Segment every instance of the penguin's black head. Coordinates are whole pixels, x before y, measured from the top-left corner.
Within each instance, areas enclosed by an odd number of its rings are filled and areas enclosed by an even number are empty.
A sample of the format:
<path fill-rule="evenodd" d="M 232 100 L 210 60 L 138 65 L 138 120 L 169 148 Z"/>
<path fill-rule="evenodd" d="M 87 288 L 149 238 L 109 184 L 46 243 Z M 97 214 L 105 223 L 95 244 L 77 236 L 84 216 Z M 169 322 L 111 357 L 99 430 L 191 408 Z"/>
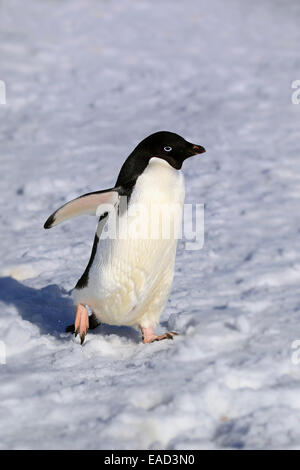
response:
<path fill-rule="evenodd" d="M 177 134 L 166 131 L 161 131 L 153 134 L 144 139 L 136 148 L 135 151 L 137 151 L 145 157 L 150 158 L 155 157 L 160 158 L 166 161 L 174 168 L 178 170 L 181 169 L 184 160 L 192 156 L 205 152 L 205 148 L 199 145 L 192 144 Z"/>
<path fill-rule="evenodd" d="M 165 160 L 174 168 L 178 170 L 181 169 L 184 160 L 192 156 L 205 152 L 204 147 L 190 143 L 177 134 L 166 131 L 160 131 L 149 136 L 139 143 L 124 163 L 121 169 L 115 186 L 121 187 L 129 194 L 138 177 L 145 169 L 151 159 L 155 157 Z"/>

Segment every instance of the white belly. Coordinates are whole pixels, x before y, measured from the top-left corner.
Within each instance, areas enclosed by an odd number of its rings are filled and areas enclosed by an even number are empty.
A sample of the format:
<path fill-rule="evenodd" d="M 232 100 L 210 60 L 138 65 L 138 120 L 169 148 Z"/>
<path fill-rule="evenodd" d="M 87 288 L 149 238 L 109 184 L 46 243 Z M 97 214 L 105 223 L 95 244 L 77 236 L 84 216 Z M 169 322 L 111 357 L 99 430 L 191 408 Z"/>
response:
<path fill-rule="evenodd" d="M 158 322 L 169 293 L 173 277 L 177 240 L 181 227 L 181 219 L 184 196 L 184 179 L 181 171 L 175 170 L 166 162 L 156 158 L 152 158 L 147 168 L 138 179 L 131 196 L 127 211 L 119 217 L 119 230 L 117 239 L 100 239 L 94 261 L 89 273 L 89 278 L 87 288 L 75 290 L 73 295 L 75 302 L 89 305 L 101 322 L 119 325 L 139 325 L 144 327 L 155 326 Z M 169 215 L 170 219 L 164 226 L 160 217 L 160 208 L 164 208 L 165 216 L 163 220 Z M 167 230 L 171 227 L 170 234 Z"/>

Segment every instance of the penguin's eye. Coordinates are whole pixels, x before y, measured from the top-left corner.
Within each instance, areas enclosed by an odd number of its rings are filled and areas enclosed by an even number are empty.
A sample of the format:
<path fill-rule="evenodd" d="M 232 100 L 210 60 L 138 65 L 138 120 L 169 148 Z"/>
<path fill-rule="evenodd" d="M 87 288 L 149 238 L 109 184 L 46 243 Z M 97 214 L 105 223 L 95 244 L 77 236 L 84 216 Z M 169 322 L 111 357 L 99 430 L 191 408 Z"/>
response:
<path fill-rule="evenodd" d="M 171 148 L 173 147 L 167 146 L 165 148 L 164 146 L 164 151 L 169 152 L 173 149 Z"/>

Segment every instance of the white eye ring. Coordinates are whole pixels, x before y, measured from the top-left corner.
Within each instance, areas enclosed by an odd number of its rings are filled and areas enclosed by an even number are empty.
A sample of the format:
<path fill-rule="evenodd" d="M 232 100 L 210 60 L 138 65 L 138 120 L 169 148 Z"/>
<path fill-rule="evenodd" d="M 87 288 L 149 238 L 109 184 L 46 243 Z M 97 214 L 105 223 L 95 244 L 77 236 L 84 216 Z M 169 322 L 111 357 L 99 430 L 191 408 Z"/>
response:
<path fill-rule="evenodd" d="M 165 148 L 164 146 L 164 151 L 169 152 L 173 149 L 171 148 L 173 147 L 167 146 Z"/>

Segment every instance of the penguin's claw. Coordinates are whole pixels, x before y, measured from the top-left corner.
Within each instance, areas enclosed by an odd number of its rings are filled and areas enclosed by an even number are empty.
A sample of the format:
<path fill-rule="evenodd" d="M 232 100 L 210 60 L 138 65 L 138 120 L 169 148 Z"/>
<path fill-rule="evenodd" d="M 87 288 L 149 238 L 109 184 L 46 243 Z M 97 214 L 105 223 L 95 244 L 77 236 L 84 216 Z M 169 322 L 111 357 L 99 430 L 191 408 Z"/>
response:
<path fill-rule="evenodd" d="M 83 333 L 80 335 L 81 345 L 84 343 L 85 337 L 86 335 Z"/>
<path fill-rule="evenodd" d="M 162 340 L 167 339 L 173 340 L 174 336 L 178 335 L 178 333 L 173 331 L 172 332 L 168 332 L 164 334 L 160 335 L 156 335 L 153 330 L 152 328 L 141 328 L 142 332 L 142 339 L 144 344 Z"/>
<path fill-rule="evenodd" d="M 85 306 L 80 304 L 77 307 L 75 321 L 74 327 L 75 339 L 79 333 L 80 337 L 81 345 L 84 343 L 85 337 L 89 328 L 89 319 L 88 312 Z M 69 331 L 72 331 L 71 327 L 72 326 L 68 327 Z"/>
<path fill-rule="evenodd" d="M 157 337 L 155 338 L 150 342 L 165 340 L 163 339 L 168 339 L 172 340 L 175 338 L 173 337 L 179 334 L 176 332 L 168 332 L 164 334 L 159 336 L 155 336 Z"/>

